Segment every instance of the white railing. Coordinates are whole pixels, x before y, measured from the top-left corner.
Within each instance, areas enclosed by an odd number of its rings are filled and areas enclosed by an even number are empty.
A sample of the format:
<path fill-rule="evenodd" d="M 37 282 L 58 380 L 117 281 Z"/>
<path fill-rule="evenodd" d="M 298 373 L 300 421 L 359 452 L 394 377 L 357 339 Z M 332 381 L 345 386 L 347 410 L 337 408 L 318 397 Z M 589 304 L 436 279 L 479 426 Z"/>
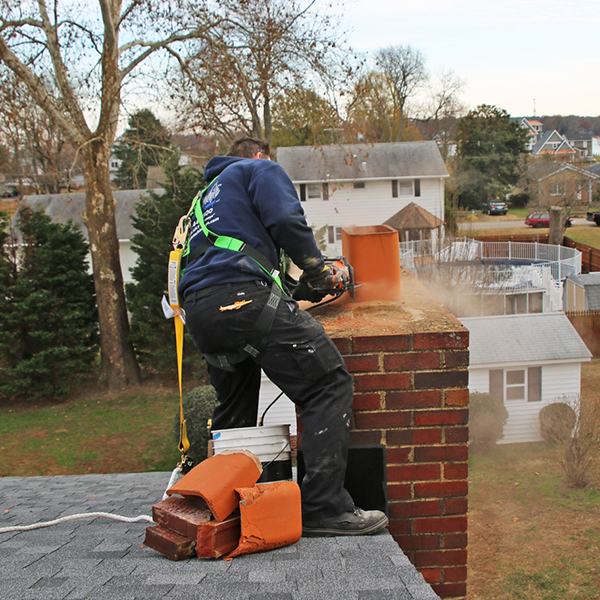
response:
<path fill-rule="evenodd" d="M 412 270 L 418 269 L 420 265 L 434 262 L 459 262 L 481 261 L 488 262 L 501 261 L 513 264 L 525 263 L 550 265 L 553 278 L 560 281 L 569 275 L 581 273 L 581 252 L 573 248 L 537 243 L 509 242 L 484 242 L 468 238 L 447 241 L 441 245 L 437 242 L 428 241 L 400 242 L 400 256 L 403 266 Z"/>
<path fill-rule="evenodd" d="M 473 289 L 496 291 L 500 293 L 537 289 L 546 291 L 545 310 L 554 311 L 562 311 L 562 282 L 567 276 L 581 274 L 582 252 L 572 248 L 538 243 L 506 242 L 484 242 L 467 238 L 452 240 L 443 243 L 427 241 L 404 242 L 400 243 L 400 257 L 402 266 L 427 279 L 431 278 L 433 266 L 443 266 L 452 270 L 443 279 L 452 286 L 467 283 Z M 465 263 L 472 263 L 473 268 L 465 269 Z"/>

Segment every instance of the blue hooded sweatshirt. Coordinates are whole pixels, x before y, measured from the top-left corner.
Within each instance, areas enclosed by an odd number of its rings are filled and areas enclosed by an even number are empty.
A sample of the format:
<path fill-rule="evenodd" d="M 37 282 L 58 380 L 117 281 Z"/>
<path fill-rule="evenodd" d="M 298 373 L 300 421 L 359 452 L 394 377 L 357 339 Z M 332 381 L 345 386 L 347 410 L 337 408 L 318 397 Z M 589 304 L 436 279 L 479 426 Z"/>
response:
<path fill-rule="evenodd" d="M 202 199 L 203 215 L 206 227 L 214 234 L 236 238 L 260 251 L 275 268 L 278 264 L 280 247 L 301 270 L 320 272 L 324 266 L 323 257 L 316 244 L 313 233 L 306 221 L 302 207 L 293 184 L 281 166 L 269 160 L 218 156 L 211 159 L 205 169 L 205 180 L 211 182 Z M 187 266 L 179 284 L 179 296 L 183 299 L 189 292 L 220 284 L 259 280 L 272 281 L 270 277 L 254 260 L 239 252 L 210 246 L 206 252 Z M 205 242 L 206 238 L 196 218 L 191 215 L 190 250 Z"/>

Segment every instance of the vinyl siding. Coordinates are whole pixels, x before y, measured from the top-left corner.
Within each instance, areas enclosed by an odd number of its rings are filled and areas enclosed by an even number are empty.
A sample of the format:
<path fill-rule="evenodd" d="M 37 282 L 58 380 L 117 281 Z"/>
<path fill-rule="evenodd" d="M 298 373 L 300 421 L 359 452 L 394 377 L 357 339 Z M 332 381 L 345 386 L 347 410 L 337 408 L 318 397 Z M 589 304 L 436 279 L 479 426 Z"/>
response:
<path fill-rule="evenodd" d="M 439 177 L 429 179 L 420 179 L 420 196 L 402 195 L 393 199 L 391 180 L 366 180 L 364 189 L 355 189 L 352 182 L 329 182 L 329 200 L 309 199 L 302 203 L 308 224 L 316 231 L 325 226 L 333 226 L 338 227 L 380 225 L 409 204 L 414 202 L 440 219 L 444 220 L 444 182 Z M 332 245 L 328 245 L 326 252 L 340 254 L 342 250 L 340 241 Z M 296 191 L 300 194 L 300 186 L 296 184 Z"/>
<path fill-rule="evenodd" d="M 290 424 L 290 435 L 297 435 L 297 428 L 295 406 L 287 396 L 283 395 L 268 411 L 265 416 L 264 425 L 269 425 Z M 265 410 L 281 391 L 278 387 L 269 380 L 264 373 L 262 373 L 259 400 L 258 418 L 260 418 Z"/>
<path fill-rule="evenodd" d="M 538 416 L 542 407 L 564 397 L 571 398 L 575 395 L 580 393 L 581 371 L 581 363 L 550 364 L 542 366 L 542 402 L 505 401 L 509 416 L 504 431 L 504 436 L 499 443 L 516 443 L 541 441 Z M 489 373 L 487 369 L 469 369 L 469 391 L 474 392 L 489 393 Z M 500 366 L 494 368 L 513 369 L 526 368 L 533 365 L 516 365 Z"/>

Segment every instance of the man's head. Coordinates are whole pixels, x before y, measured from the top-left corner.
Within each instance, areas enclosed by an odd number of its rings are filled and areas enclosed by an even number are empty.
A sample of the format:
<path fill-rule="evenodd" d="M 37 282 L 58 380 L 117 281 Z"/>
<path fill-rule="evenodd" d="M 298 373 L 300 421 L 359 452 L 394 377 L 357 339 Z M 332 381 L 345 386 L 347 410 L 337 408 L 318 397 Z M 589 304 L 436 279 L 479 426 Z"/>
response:
<path fill-rule="evenodd" d="M 237 140 L 232 144 L 227 153 L 227 156 L 231 156 L 245 158 L 256 158 L 271 159 L 271 151 L 269 143 L 263 140 L 248 137 Z"/>

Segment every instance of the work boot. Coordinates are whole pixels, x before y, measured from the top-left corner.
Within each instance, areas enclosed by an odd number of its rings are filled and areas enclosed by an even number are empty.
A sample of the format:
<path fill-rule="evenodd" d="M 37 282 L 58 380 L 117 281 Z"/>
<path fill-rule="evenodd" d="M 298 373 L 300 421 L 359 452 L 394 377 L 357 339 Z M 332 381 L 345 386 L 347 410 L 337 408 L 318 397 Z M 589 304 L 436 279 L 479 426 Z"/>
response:
<path fill-rule="evenodd" d="M 338 516 L 321 519 L 317 521 L 307 521 L 303 522 L 302 536 L 307 537 L 326 537 L 342 535 L 370 535 L 378 532 L 387 526 L 389 522 L 387 517 L 383 512 L 378 510 L 364 511 L 356 506 L 352 512 L 345 512 Z"/>

